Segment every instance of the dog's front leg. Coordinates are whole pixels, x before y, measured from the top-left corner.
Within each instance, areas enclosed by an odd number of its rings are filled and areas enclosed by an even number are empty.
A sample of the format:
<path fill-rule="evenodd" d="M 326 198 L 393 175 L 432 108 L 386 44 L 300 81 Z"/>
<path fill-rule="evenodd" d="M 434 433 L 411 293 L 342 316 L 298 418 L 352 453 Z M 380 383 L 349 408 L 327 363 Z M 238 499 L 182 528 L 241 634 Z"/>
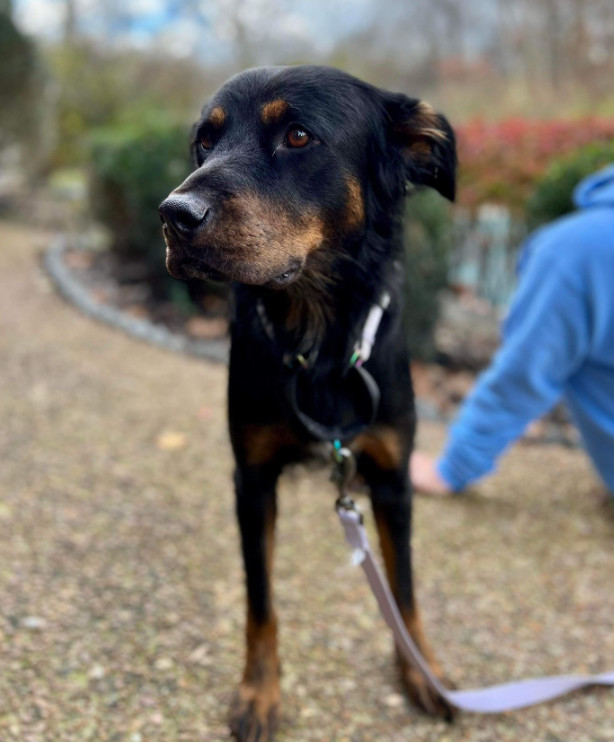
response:
<path fill-rule="evenodd" d="M 366 455 L 362 460 L 362 469 L 369 486 L 373 509 L 388 580 L 407 629 L 434 673 L 447 685 L 445 678 L 424 633 L 413 585 L 410 538 L 411 534 L 411 491 L 406 466 L 402 463 L 397 467 L 389 466 L 392 462 L 380 455 L 378 463 Z M 420 673 L 410 666 L 397 649 L 397 660 L 403 684 L 411 700 L 426 712 L 450 720 L 453 716 L 453 710 L 446 700 L 429 687 Z"/>
<path fill-rule="evenodd" d="M 274 537 L 276 514 L 276 496 L 275 489 L 278 471 L 272 464 L 239 467 L 235 473 L 236 507 L 240 530 L 247 588 L 246 661 L 243 677 L 232 704 L 230 714 L 230 727 L 235 738 L 241 742 L 262 742 L 272 739 L 279 718 L 280 694 L 279 680 L 280 670 L 277 647 L 277 621 L 272 601 L 271 575 L 273 563 Z"/>

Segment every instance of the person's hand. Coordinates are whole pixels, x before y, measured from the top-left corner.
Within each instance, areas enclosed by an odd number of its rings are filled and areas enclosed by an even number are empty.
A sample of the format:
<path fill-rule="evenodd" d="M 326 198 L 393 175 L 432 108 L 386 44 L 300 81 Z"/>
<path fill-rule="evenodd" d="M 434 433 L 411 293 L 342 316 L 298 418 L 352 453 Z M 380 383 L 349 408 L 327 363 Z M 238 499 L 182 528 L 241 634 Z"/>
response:
<path fill-rule="evenodd" d="M 414 451 L 411 456 L 410 463 L 410 476 L 414 490 L 421 493 L 432 496 L 447 496 L 452 494 L 452 490 L 445 480 L 440 476 L 436 468 L 434 458 L 418 451 Z"/>

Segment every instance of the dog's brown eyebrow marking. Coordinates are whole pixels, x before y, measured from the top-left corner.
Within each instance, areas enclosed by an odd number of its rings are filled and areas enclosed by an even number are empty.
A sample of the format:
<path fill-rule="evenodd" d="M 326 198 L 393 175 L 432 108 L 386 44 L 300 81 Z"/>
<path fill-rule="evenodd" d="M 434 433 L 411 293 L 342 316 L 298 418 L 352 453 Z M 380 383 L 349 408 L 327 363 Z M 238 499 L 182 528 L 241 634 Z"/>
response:
<path fill-rule="evenodd" d="M 282 99 L 275 99 L 263 105 L 260 111 L 260 115 L 261 121 L 265 124 L 270 124 L 280 119 L 286 112 L 290 106 L 287 102 Z"/>
<path fill-rule="evenodd" d="M 216 128 L 221 128 L 226 120 L 226 112 L 221 106 L 217 106 L 213 108 L 208 117 L 208 123 Z"/>

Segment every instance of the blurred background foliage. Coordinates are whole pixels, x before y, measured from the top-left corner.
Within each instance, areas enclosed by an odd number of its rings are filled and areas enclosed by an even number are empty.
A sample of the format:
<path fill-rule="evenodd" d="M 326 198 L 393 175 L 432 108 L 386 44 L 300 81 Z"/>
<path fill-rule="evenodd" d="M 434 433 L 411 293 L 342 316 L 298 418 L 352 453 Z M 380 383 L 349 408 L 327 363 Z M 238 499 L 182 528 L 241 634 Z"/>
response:
<path fill-rule="evenodd" d="M 459 202 L 472 210 L 488 201 L 507 205 L 515 214 L 522 215 L 532 191 L 547 169 L 558 160 L 566 160 L 568 156 L 593 144 L 600 150 L 614 142 L 614 116 L 610 118 L 591 115 L 571 119 L 545 120 L 514 117 L 488 123 L 482 119 L 474 119 L 457 127 L 457 134 L 459 142 L 459 158 L 462 164 L 460 172 Z"/>
<path fill-rule="evenodd" d="M 185 124 L 177 123 L 163 115 L 153 115 L 149 112 L 139 121 L 97 129 L 88 141 L 90 164 L 89 196 L 92 215 L 111 231 L 113 250 L 119 255 L 146 263 L 156 275 L 164 272 L 164 254 L 160 247 L 160 224 L 158 218 L 154 219 L 161 196 L 168 193 L 186 178 L 191 169 L 187 149 L 189 129 Z"/>
<path fill-rule="evenodd" d="M 568 213 L 573 210 L 572 194 L 578 182 L 590 174 L 614 162 L 614 137 L 604 140 L 597 140 L 559 159 L 553 159 L 543 175 L 538 180 L 526 205 L 526 210 L 528 226 L 532 229 Z"/>
<path fill-rule="evenodd" d="M 405 239 L 407 282 L 408 290 L 405 309 L 405 318 L 408 331 L 410 347 L 415 358 L 430 359 L 435 356 L 434 331 L 438 316 L 438 295 L 448 284 L 448 262 L 450 253 L 453 247 L 453 223 L 451 210 L 448 204 L 438 193 L 425 189 L 414 194 L 407 200 L 406 211 L 406 230 Z"/>
<path fill-rule="evenodd" d="M 315 0 L 302 8 L 285 0 L 216 0 L 211 2 L 159 0 L 0 0 L 0 96 L 0 208 L 8 208 L 35 191 L 42 201 L 52 198 L 51 213 L 60 214 L 62 198 L 71 202 L 71 227 L 84 231 L 92 220 L 105 226 L 109 250 L 124 262 L 142 264 L 157 292 L 184 297 L 164 272 L 164 253 L 155 206 L 189 170 L 187 132 L 207 97 L 234 72 L 258 64 L 322 63 L 337 66 L 378 85 L 428 99 L 448 116 L 458 133 L 460 166 L 459 200 L 454 212 L 434 194 L 419 194 L 408 201 L 409 324 L 412 343 L 422 357 L 431 356 L 439 293 L 448 283 L 448 263 L 459 242 L 480 242 L 482 266 L 511 266 L 518 233 L 571 209 L 570 194 L 579 177 L 614 159 L 614 3 L 610 0 L 423 0 L 400 4 L 392 0 L 341 0 L 335 4 Z M 481 213 L 490 203 L 502 208 L 502 224 L 513 223 L 502 260 L 487 259 L 496 250 L 480 230 Z M 483 295 L 479 276 L 466 290 Z M 459 238 L 458 223 L 467 227 Z"/>

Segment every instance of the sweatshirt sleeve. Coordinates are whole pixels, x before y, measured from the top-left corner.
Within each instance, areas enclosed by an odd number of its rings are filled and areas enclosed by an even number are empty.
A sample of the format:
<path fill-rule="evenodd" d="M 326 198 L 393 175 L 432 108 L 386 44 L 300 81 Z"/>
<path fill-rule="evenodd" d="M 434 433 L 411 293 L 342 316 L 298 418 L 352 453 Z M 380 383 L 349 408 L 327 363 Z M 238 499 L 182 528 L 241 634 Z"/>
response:
<path fill-rule="evenodd" d="M 450 429 L 444 453 L 436 464 L 438 472 L 454 491 L 459 491 L 475 480 L 494 469 L 496 460 L 506 447 L 521 436 L 527 425 L 550 409 L 562 395 L 565 382 L 583 362 L 589 345 L 589 306 L 579 271 L 565 257 L 565 245 L 531 244 L 531 252 L 503 330 L 503 343 L 490 366 L 481 376 L 462 406 L 457 419 Z M 546 237 L 545 243 L 552 242 L 551 237 Z"/>

